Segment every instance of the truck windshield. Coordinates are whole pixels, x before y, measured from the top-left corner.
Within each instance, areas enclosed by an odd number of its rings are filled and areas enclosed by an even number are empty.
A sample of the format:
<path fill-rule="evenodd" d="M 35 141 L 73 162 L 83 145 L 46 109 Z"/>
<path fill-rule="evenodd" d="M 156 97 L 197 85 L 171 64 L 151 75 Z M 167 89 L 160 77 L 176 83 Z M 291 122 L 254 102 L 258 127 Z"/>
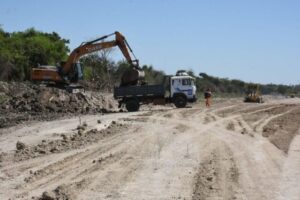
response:
<path fill-rule="evenodd" d="M 194 85 L 194 80 L 192 79 L 182 79 L 182 85 Z"/>

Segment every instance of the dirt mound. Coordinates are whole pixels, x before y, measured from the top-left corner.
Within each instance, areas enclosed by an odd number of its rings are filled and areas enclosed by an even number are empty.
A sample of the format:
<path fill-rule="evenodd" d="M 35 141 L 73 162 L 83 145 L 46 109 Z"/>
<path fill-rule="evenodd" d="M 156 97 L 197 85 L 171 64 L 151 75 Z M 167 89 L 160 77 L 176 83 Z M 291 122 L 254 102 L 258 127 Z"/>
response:
<path fill-rule="evenodd" d="M 82 180 L 78 182 L 75 182 L 71 184 L 63 184 L 59 186 L 52 191 L 47 191 L 43 192 L 42 196 L 34 199 L 43 200 L 69 200 L 76 199 L 77 195 L 75 194 L 83 188 L 81 187 L 83 187 L 88 184 L 89 181 L 85 179 Z"/>
<path fill-rule="evenodd" d="M 43 193 L 41 198 L 38 199 L 40 200 L 60 200 L 73 199 L 75 198 L 71 190 L 70 192 L 70 188 L 65 185 L 60 185 L 62 186 L 58 186 L 54 191 L 46 192 Z"/>
<path fill-rule="evenodd" d="M 58 116 L 63 116 L 69 114 L 84 114 L 104 112 L 110 112 L 117 109 L 114 100 L 113 102 L 112 96 L 102 94 L 95 92 L 88 92 L 70 93 L 64 90 L 56 88 L 43 86 L 34 85 L 29 83 L 12 83 L 0 82 L 0 128 L 1 128 L 17 124 L 23 121 L 32 120 L 44 120 L 56 118 Z"/>

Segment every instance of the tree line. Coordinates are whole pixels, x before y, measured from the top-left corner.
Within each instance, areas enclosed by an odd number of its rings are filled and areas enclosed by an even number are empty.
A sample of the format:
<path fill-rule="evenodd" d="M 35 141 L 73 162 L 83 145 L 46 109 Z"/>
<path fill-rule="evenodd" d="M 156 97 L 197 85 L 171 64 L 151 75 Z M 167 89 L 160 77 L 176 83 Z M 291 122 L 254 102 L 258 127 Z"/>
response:
<path fill-rule="evenodd" d="M 261 94 L 268 95 L 283 95 L 300 96 L 300 85 L 294 85 L 272 84 L 265 84 L 253 83 L 245 82 L 241 80 L 235 79 L 222 78 L 211 76 L 205 73 L 200 73 L 196 80 L 197 89 L 203 91 L 208 87 L 212 89 L 217 95 L 224 96 L 238 96 L 243 95 L 250 90 L 255 92 L 257 88 Z"/>
<path fill-rule="evenodd" d="M 14 32 L 10 33 L 5 31 L 0 26 L 0 81 L 23 81 L 30 80 L 30 74 L 31 68 L 40 65 L 55 65 L 60 62 L 66 60 L 70 51 L 68 47 L 69 40 L 62 38 L 57 32 L 47 33 L 30 28 L 24 31 Z M 98 89 L 112 90 L 113 86 L 118 85 L 124 71 L 131 66 L 125 61 L 114 62 L 110 57 L 111 50 L 106 50 L 98 53 L 94 53 L 83 57 L 80 61 L 84 67 L 84 78 L 86 82 Z M 210 88 L 218 95 L 239 96 L 244 94 L 247 89 L 256 87 L 258 84 L 250 83 L 235 79 L 219 78 L 203 73 L 197 75 L 189 69 L 188 73 L 195 78 L 195 83 L 199 92 L 202 93 L 206 88 Z M 295 85 L 259 84 L 259 87 L 262 94 L 276 94 L 287 95 L 291 94 L 300 95 L 300 85 Z M 163 82 L 165 75 L 164 71 L 156 70 L 153 66 L 143 65 L 142 68 L 145 72 L 145 79 L 148 84 L 159 84 Z"/>

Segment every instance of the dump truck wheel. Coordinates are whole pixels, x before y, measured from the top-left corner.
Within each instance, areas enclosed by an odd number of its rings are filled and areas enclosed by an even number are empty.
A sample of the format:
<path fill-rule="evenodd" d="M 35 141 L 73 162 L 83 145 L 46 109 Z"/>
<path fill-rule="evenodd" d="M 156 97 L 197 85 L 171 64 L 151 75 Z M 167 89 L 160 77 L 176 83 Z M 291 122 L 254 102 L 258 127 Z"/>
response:
<path fill-rule="evenodd" d="M 128 99 L 130 100 L 126 101 L 126 108 L 128 111 L 129 112 L 134 112 L 139 110 L 139 103 L 137 99 Z"/>
<path fill-rule="evenodd" d="M 181 95 L 177 95 L 179 96 L 174 97 L 174 103 L 177 108 L 184 108 L 185 107 L 187 103 L 187 99 L 183 96 Z"/>

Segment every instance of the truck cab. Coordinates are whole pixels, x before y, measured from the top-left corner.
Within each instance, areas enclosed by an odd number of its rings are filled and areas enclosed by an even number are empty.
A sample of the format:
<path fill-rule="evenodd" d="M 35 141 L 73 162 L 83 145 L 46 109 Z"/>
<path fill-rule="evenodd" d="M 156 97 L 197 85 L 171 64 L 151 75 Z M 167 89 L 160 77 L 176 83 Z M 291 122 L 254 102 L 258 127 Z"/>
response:
<path fill-rule="evenodd" d="M 196 97 L 196 92 L 195 79 L 192 77 L 186 74 L 182 74 L 184 75 L 178 75 L 170 77 L 170 97 L 175 105 L 177 106 L 175 107 L 185 107 L 187 102 L 194 102 L 197 100 Z"/>
<path fill-rule="evenodd" d="M 194 102 L 196 99 L 196 91 L 195 80 L 193 77 L 189 76 L 172 76 L 170 82 L 171 80 L 170 87 L 171 97 L 179 93 L 182 94 L 184 94 L 189 102 Z"/>

